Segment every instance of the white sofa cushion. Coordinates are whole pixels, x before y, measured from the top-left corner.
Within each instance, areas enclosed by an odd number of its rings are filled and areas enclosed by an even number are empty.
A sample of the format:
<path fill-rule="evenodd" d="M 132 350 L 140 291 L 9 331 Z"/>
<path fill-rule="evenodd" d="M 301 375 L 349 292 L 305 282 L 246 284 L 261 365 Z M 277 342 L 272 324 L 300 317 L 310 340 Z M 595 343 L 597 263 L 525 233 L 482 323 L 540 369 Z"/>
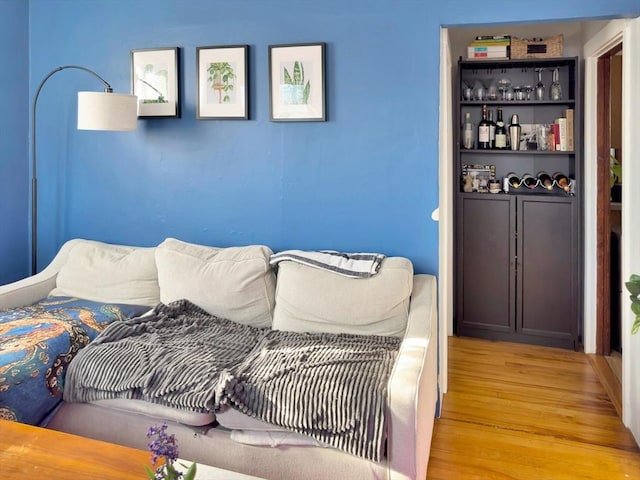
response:
<path fill-rule="evenodd" d="M 137 414 L 141 414 L 153 418 L 166 420 L 192 426 L 202 426 L 210 424 L 215 421 L 216 417 L 214 413 L 208 412 L 198 412 L 161 405 L 137 399 L 126 399 L 116 398 L 114 399 L 97 400 L 89 403 L 91 403 L 104 408 L 111 409 Z"/>
<path fill-rule="evenodd" d="M 115 245 L 89 240 L 82 240 L 75 243 L 69 251 L 67 259 L 61 267 L 56 279 L 56 286 L 49 295 L 70 296 L 101 302 L 107 302 L 154 306 L 160 302 L 154 248 Z"/>
<path fill-rule="evenodd" d="M 275 275 L 268 262 L 272 252 L 267 246 L 256 245 L 240 247 L 217 248 L 193 244 L 174 239 L 169 237 L 156 248 L 156 258 L 161 301 L 165 304 L 180 299 L 187 299 L 213 315 L 241 323 L 258 327 L 271 327 L 275 292 Z"/>
<path fill-rule="evenodd" d="M 223 407 L 220 411 L 216 412 L 216 419 L 220 425 L 230 430 L 249 431 L 260 431 L 283 432 L 288 431 L 286 428 L 271 424 L 250 416 L 230 407 Z"/>
<path fill-rule="evenodd" d="M 350 278 L 328 271 L 288 261 L 279 264 L 273 325 L 273 329 L 303 332 L 318 332 L 364 334 L 404 336 L 413 282 L 413 265 L 408 259 L 401 257 L 389 257 L 384 259 L 378 273 L 368 278 Z"/>

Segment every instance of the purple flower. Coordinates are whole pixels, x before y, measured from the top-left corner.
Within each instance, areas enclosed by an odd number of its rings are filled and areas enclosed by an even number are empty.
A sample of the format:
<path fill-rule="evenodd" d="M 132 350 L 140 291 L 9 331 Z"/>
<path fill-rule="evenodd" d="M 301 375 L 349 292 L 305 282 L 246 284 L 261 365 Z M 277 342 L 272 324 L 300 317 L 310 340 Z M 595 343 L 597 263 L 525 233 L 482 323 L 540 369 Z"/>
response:
<path fill-rule="evenodd" d="M 182 477 L 182 473 L 178 471 L 173 467 L 173 463 L 178 459 L 179 454 L 175 436 L 174 434 L 168 435 L 166 432 L 167 424 L 163 423 L 160 427 L 153 425 L 147 433 L 147 438 L 154 438 L 148 444 L 148 448 L 152 455 L 151 465 L 156 465 L 158 461 L 163 457 L 164 463 L 153 472 L 153 476 L 149 475 L 153 480 L 177 480 Z"/>

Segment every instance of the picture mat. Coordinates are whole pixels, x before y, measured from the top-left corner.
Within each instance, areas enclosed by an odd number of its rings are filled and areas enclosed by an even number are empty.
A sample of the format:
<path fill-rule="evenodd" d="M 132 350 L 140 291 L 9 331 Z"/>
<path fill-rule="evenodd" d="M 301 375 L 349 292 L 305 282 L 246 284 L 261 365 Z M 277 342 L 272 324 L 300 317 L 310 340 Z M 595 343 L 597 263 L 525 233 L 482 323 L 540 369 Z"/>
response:
<path fill-rule="evenodd" d="M 245 47 L 204 47 L 198 50 L 198 118 L 248 118 L 247 101 L 247 80 L 245 58 Z M 211 63 L 219 63 L 221 62 L 229 62 L 234 70 L 235 78 L 233 82 L 234 90 L 230 93 L 231 101 L 227 103 L 216 103 L 218 93 L 209 84 L 209 77 L 208 68 Z"/>
<path fill-rule="evenodd" d="M 165 50 L 156 50 L 132 51 L 133 85 L 133 92 L 138 98 L 138 117 L 151 116 L 176 116 L 177 114 L 177 54 L 175 49 L 169 49 Z M 166 101 L 165 103 L 144 103 L 144 100 L 148 100 L 157 98 L 156 92 L 139 80 L 141 78 L 148 81 L 148 74 L 145 76 L 145 67 L 148 65 L 153 65 L 153 72 L 157 72 L 166 71 L 166 83 L 160 82 L 150 82 L 153 86 L 161 91 Z M 147 95 L 146 98 L 141 96 L 144 92 L 151 92 L 155 95 Z"/>
<path fill-rule="evenodd" d="M 272 119 L 324 119 L 324 106 L 323 57 L 321 45 L 306 45 L 304 46 L 274 46 L 271 50 L 271 87 Z M 284 85 L 284 67 L 292 74 L 295 61 L 303 62 L 305 81 L 310 80 L 310 94 L 308 103 L 301 105 L 286 104 L 281 95 L 281 85 Z"/>

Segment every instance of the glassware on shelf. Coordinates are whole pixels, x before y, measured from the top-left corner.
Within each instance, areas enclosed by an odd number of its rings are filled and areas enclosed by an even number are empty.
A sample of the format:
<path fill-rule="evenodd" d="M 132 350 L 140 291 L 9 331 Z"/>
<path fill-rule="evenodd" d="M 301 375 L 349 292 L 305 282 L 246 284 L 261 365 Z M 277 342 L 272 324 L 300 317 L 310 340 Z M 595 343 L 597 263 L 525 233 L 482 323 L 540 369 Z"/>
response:
<path fill-rule="evenodd" d="M 498 89 L 500 93 L 500 100 L 505 101 L 503 100 L 507 100 L 506 95 L 508 89 L 511 85 L 511 80 L 508 78 L 504 77 L 499 79 L 496 83 Z"/>
<path fill-rule="evenodd" d="M 523 87 L 521 86 L 514 86 L 513 89 L 514 94 L 514 98 L 513 99 L 517 101 L 521 101 L 524 100 L 524 94 Z"/>
<path fill-rule="evenodd" d="M 471 120 L 470 113 L 466 112 L 464 116 L 464 122 L 462 126 L 462 143 L 461 145 L 463 149 L 473 149 L 475 144 L 475 128 Z"/>
<path fill-rule="evenodd" d="M 480 80 L 476 80 L 474 84 L 473 92 L 474 98 L 474 100 L 481 101 L 487 100 L 486 99 L 487 92 L 485 86 Z"/>
<path fill-rule="evenodd" d="M 532 100 L 532 96 L 533 88 L 531 85 L 524 85 L 522 88 L 522 89 L 524 93 L 524 99 L 528 101 Z"/>
<path fill-rule="evenodd" d="M 549 140 L 550 126 L 546 124 L 537 124 L 537 130 L 536 134 L 537 138 L 537 150 L 544 151 L 549 150 Z"/>
<path fill-rule="evenodd" d="M 490 101 L 494 101 L 498 100 L 498 87 L 496 81 L 493 79 L 491 79 L 487 88 L 487 97 L 486 99 Z"/>
<path fill-rule="evenodd" d="M 543 101 L 544 99 L 545 93 L 545 89 L 544 84 L 542 81 L 542 73 L 544 70 L 544 68 L 536 68 L 537 76 L 537 82 L 535 90 L 535 100 L 539 101 Z"/>
<path fill-rule="evenodd" d="M 550 87 L 549 98 L 554 101 L 558 101 L 562 99 L 562 89 L 559 80 L 559 67 L 555 67 L 552 74 L 552 83 Z"/>
<path fill-rule="evenodd" d="M 468 101 L 472 100 L 473 98 L 473 84 L 469 81 L 464 81 L 463 84 L 462 92 L 462 96 L 463 100 Z"/>

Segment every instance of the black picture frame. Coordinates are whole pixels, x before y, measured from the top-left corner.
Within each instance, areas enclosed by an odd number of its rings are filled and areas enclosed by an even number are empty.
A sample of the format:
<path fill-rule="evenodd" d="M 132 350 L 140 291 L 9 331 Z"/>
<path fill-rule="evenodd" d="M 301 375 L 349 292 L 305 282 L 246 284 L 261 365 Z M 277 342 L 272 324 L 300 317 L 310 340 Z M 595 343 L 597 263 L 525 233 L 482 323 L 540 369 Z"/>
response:
<path fill-rule="evenodd" d="M 270 103 L 270 115 L 271 121 L 280 122 L 305 121 L 326 121 L 326 43 L 308 43 L 269 45 L 268 52 Z"/>
<path fill-rule="evenodd" d="M 230 119 L 249 120 L 249 86 L 248 45 L 229 45 L 227 46 L 205 46 L 196 48 L 196 88 L 197 94 L 196 119 Z"/>
<path fill-rule="evenodd" d="M 148 48 L 131 50 L 131 91 L 138 99 L 138 118 L 180 118 L 180 84 L 179 71 L 180 51 L 179 47 L 166 47 L 164 48 Z"/>

